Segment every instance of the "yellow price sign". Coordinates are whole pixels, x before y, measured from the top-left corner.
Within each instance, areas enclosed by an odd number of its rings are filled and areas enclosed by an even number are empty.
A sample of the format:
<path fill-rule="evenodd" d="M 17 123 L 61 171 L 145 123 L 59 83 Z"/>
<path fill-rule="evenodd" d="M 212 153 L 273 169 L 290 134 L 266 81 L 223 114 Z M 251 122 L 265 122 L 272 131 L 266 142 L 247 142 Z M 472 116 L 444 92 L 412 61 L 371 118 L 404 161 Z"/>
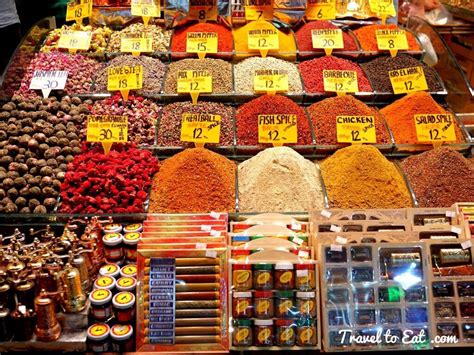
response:
<path fill-rule="evenodd" d="M 188 18 L 192 20 L 197 20 L 201 22 L 210 21 L 217 21 L 218 11 L 216 0 L 208 0 L 204 1 L 200 0 L 189 0 L 189 5 Z"/>
<path fill-rule="evenodd" d="M 153 52 L 153 40 L 152 36 L 144 36 L 140 35 L 134 36 L 125 36 L 121 38 L 121 45 L 120 52 L 130 52 L 138 56 L 140 52 L 141 53 Z"/>
<path fill-rule="evenodd" d="M 270 143 L 276 146 L 280 146 L 286 143 L 297 143 L 298 138 L 297 121 L 297 115 L 293 114 L 268 114 L 264 115 L 258 115 L 258 143 Z"/>
<path fill-rule="evenodd" d="M 192 142 L 200 144 L 209 143 L 213 143 L 218 144 L 220 141 L 220 134 L 221 116 L 212 114 L 203 114 L 183 113 L 182 118 L 181 133 L 180 140 L 184 142 Z"/>
<path fill-rule="evenodd" d="M 450 114 L 421 114 L 414 117 L 418 142 L 431 142 L 435 143 L 450 142 L 456 142 L 455 121 L 454 117 Z"/>
<path fill-rule="evenodd" d="M 86 18 L 91 16 L 92 12 L 93 5 L 92 0 L 74 0 L 69 2 L 68 2 L 66 10 L 66 21 L 75 21 L 82 24 L 82 18 Z"/>
<path fill-rule="evenodd" d="M 392 0 L 369 0 L 369 4 L 370 10 L 374 13 L 379 14 L 382 19 L 382 24 L 385 24 L 387 16 L 391 16 L 392 17 L 396 16 L 396 11 Z"/>
<path fill-rule="evenodd" d="M 248 50 L 260 50 L 262 57 L 266 57 L 269 50 L 279 50 L 279 42 L 278 31 L 275 29 L 257 29 L 253 30 L 248 30 Z"/>
<path fill-rule="evenodd" d="M 312 42 L 313 48 L 318 49 L 324 49 L 327 55 L 331 55 L 333 49 L 339 49 L 344 48 L 343 35 L 341 29 L 316 29 L 312 31 Z"/>
<path fill-rule="evenodd" d="M 392 87 L 395 94 L 412 93 L 411 92 L 428 90 L 428 88 L 423 68 L 421 66 L 417 67 L 414 67 L 396 70 L 392 70 L 388 72 Z"/>
<path fill-rule="evenodd" d="M 87 31 L 82 31 L 62 30 L 58 43 L 58 48 L 63 48 L 67 49 L 71 51 L 84 50 L 89 50 L 92 36 L 92 32 Z"/>
<path fill-rule="evenodd" d="M 191 94 L 192 100 L 194 104 L 197 103 L 198 96 L 202 93 L 212 93 L 212 76 L 210 72 L 206 70 L 187 70 L 183 71 L 178 71 L 177 76 L 177 93 L 187 93 Z"/>
<path fill-rule="evenodd" d="M 392 56 L 396 56 L 398 50 L 406 50 L 409 48 L 406 33 L 406 31 L 401 29 L 389 30 L 391 29 L 384 29 L 380 30 L 376 30 L 376 37 L 377 43 L 379 50 L 389 50 Z"/>
<path fill-rule="evenodd" d="M 131 14 L 134 16 L 141 16 L 143 19 L 145 25 L 147 25 L 151 17 L 160 17 L 160 11 L 161 13 L 160 4 L 160 0 L 131 0 Z"/>
<path fill-rule="evenodd" d="M 337 116 L 336 118 L 337 138 L 338 143 L 376 143 L 376 135 L 375 120 L 374 116 Z"/>
<path fill-rule="evenodd" d="M 324 90 L 327 92 L 331 92 L 342 93 L 351 92 L 353 93 L 358 92 L 358 86 L 357 73 L 356 71 L 336 70 L 323 70 L 323 78 Z"/>
<path fill-rule="evenodd" d="M 120 91 L 125 100 L 127 100 L 129 91 L 132 90 L 141 89 L 143 84 L 143 66 L 139 65 L 134 66 L 128 66 L 112 67 L 107 69 L 108 76 L 108 80 L 107 91 Z"/>
<path fill-rule="evenodd" d="M 283 70 L 257 69 L 254 75 L 254 92 L 265 92 L 273 94 L 277 92 L 286 92 L 289 90 L 288 77 L 288 73 Z"/>
<path fill-rule="evenodd" d="M 88 142 L 100 142 L 103 146 L 105 154 L 108 154 L 113 143 L 124 143 L 128 141 L 128 119 L 126 116 L 110 115 L 87 115 L 87 134 L 86 138 Z"/>
<path fill-rule="evenodd" d="M 273 20 L 273 0 L 244 0 L 245 19 L 249 21 L 262 20 Z"/>
<path fill-rule="evenodd" d="M 188 53 L 197 53 L 200 59 L 204 58 L 207 53 L 218 53 L 218 34 L 215 32 L 187 32 L 186 51 Z"/>
<path fill-rule="evenodd" d="M 305 15 L 308 20 L 330 20 L 336 18 L 336 0 L 308 0 L 307 5 L 306 11 Z"/>

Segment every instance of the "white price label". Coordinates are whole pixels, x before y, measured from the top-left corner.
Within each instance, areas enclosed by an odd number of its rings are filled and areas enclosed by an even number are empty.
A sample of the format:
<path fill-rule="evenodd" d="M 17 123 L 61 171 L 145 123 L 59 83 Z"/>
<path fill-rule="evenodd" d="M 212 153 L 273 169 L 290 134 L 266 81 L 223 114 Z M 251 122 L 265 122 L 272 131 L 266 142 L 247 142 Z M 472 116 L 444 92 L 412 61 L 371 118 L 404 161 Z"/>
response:
<path fill-rule="evenodd" d="M 300 252 L 299 250 L 298 256 L 302 258 L 307 258 L 309 257 L 309 253 L 306 251 L 301 250 Z"/>
<path fill-rule="evenodd" d="M 216 258 L 217 256 L 217 251 L 213 250 L 206 250 L 205 257 L 210 258 Z"/>
<path fill-rule="evenodd" d="M 462 229 L 458 227 L 455 226 L 451 226 L 451 232 L 458 234 L 458 235 L 462 233 Z"/>
<path fill-rule="evenodd" d="M 219 219 L 220 217 L 220 213 L 214 212 L 210 212 L 210 217 L 214 219 Z"/>
<path fill-rule="evenodd" d="M 341 227 L 340 227 L 336 225 L 331 225 L 330 227 L 330 231 L 337 233 L 340 233 L 341 231 Z"/>
<path fill-rule="evenodd" d="M 322 210 L 320 213 L 320 215 L 324 217 L 329 219 L 332 215 L 332 213 L 331 212 L 326 210 Z"/>
<path fill-rule="evenodd" d="M 338 252 L 342 252 L 342 245 L 336 244 L 331 244 L 330 249 L 332 251 Z"/>
<path fill-rule="evenodd" d="M 336 242 L 340 244 L 347 244 L 347 239 L 343 237 L 339 236 L 336 237 Z"/>
<path fill-rule="evenodd" d="M 448 217 L 452 218 L 456 217 L 456 212 L 454 211 L 446 211 L 446 217 Z"/>
<path fill-rule="evenodd" d="M 201 231 L 211 231 L 212 227 L 209 225 L 201 225 Z"/>
<path fill-rule="evenodd" d="M 461 245 L 463 249 L 467 249 L 472 247 L 472 243 L 471 240 L 467 240 L 463 242 L 462 241 Z"/>
<path fill-rule="evenodd" d="M 303 244 L 304 240 L 300 238 L 295 236 L 292 241 L 297 244 L 299 245 Z"/>
<path fill-rule="evenodd" d="M 42 90 L 44 98 L 47 98 L 52 90 L 64 90 L 68 76 L 68 71 L 53 71 L 35 70 L 29 87 L 32 90 Z"/>
<path fill-rule="evenodd" d="M 207 245 L 206 243 L 196 243 L 196 249 L 206 249 Z"/>
<path fill-rule="evenodd" d="M 297 277 L 304 277 L 308 276 L 308 270 L 306 269 L 302 270 L 296 270 L 296 273 Z"/>
<path fill-rule="evenodd" d="M 221 232 L 219 231 L 211 230 L 210 233 L 210 235 L 215 237 L 219 237 L 221 236 Z"/>
<path fill-rule="evenodd" d="M 301 230 L 301 224 L 294 222 L 292 222 L 291 227 L 292 230 L 297 230 L 297 231 Z"/>

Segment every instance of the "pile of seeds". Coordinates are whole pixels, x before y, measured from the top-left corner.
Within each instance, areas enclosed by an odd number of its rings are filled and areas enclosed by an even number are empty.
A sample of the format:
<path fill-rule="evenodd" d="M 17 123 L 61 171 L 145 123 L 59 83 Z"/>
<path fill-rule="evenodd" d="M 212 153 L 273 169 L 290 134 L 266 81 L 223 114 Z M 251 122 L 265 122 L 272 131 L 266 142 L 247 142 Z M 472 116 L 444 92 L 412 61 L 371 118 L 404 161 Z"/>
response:
<path fill-rule="evenodd" d="M 143 36 L 152 36 L 153 40 L 152 46 L 154 51 L 158 51 L 163 52 L 168 50 L 170 42 L 171 35 L 171 31 L 165 30 L 158 26 L 149 24 L 148 26 L 143 26 L 145 25 L 141 23 L 137 23 L 131 25 L 120 31 L 113 32 L 110 38 L 107 48 L 107 52 L 119 52 L 121 45 L 121 38 L 126 36 L 131 35 L 143 34 Z"/>

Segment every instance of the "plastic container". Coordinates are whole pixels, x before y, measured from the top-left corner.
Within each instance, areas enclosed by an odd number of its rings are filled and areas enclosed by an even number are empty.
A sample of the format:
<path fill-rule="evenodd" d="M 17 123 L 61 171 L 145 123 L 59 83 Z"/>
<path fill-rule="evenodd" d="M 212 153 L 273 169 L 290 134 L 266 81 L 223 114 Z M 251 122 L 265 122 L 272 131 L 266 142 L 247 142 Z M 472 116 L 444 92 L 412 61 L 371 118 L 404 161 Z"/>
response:
<path fill-rule="evenodd" d="M 90 315 L 94 320 L 101 321 L 107 321 L 113 315 L 112 302 L 112 292 L 107 289 L 96 289 L 89 295 L 89 299 L 91 303 Z"/>
<path fill-rule="evenodd" d="M 254 265 L 253 278 L 253 285 L 254 289 L 259 290 L 269 290 L 273 289 L 274 285 L 273 274 L 272 268 L 273 268 L 272 264 L 267 264 L 263 263 Z"/>
<path fill-rule="evenodd" d="M 87 333 L 87 347 L 89 351 L 96 353 L 105 353 L 110 351 L 110 328 L 107 324 L 103 323 L 95 323 L 88 328 Z"/>
<path fill-rule="evenodd" d="M 285 263 L 283 262 L 275 264 L 275 271 L 274 275 L 275 281 L 275 288 L 278 290 L 292 290 L 295 286 L 294 267 L 292 263 Z"/>
<path fill-rule="evenodd" d="M 134 323 L 135 311 L 135 295 L 132 293 L 127 291 L 123 291 L 118 293 L 114 296 L 112 301 L 116 317 L 118 321 L 123 324 L 126 323 Z"/>

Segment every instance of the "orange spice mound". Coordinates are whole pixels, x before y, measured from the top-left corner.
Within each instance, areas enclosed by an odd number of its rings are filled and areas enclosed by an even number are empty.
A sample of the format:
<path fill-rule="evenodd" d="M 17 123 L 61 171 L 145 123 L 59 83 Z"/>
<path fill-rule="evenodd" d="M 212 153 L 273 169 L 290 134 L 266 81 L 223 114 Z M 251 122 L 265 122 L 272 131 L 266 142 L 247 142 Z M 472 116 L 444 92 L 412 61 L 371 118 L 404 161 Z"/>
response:
<path fill-rule="evenodd" d="M 397 29 L 399 27 L 393 24 L 391 25 L 374 25 L 364 26 L 354 31 L 354 35 L 355 34 L 361 46 L 364 51 L 379 51 L 376 38 L 376 30 L 389 29 Z M 411 32 L 408 31 L 406 32 L 408 44 L 408 50 L 413 51 L 417 51 L 421 50 L 421 49 L 416 39 Z"/>
<path fill-rule="evenodd" d="M 203 148 L 193 148 L 184 151 L 164 161 L 159 172 L 154 176 L 150 202 L 149 212 L 154 213 L 205 213 L 213 211 L 220 212 L 229 212 L 235 210 L 235 163 L 220 155 Z"/>

